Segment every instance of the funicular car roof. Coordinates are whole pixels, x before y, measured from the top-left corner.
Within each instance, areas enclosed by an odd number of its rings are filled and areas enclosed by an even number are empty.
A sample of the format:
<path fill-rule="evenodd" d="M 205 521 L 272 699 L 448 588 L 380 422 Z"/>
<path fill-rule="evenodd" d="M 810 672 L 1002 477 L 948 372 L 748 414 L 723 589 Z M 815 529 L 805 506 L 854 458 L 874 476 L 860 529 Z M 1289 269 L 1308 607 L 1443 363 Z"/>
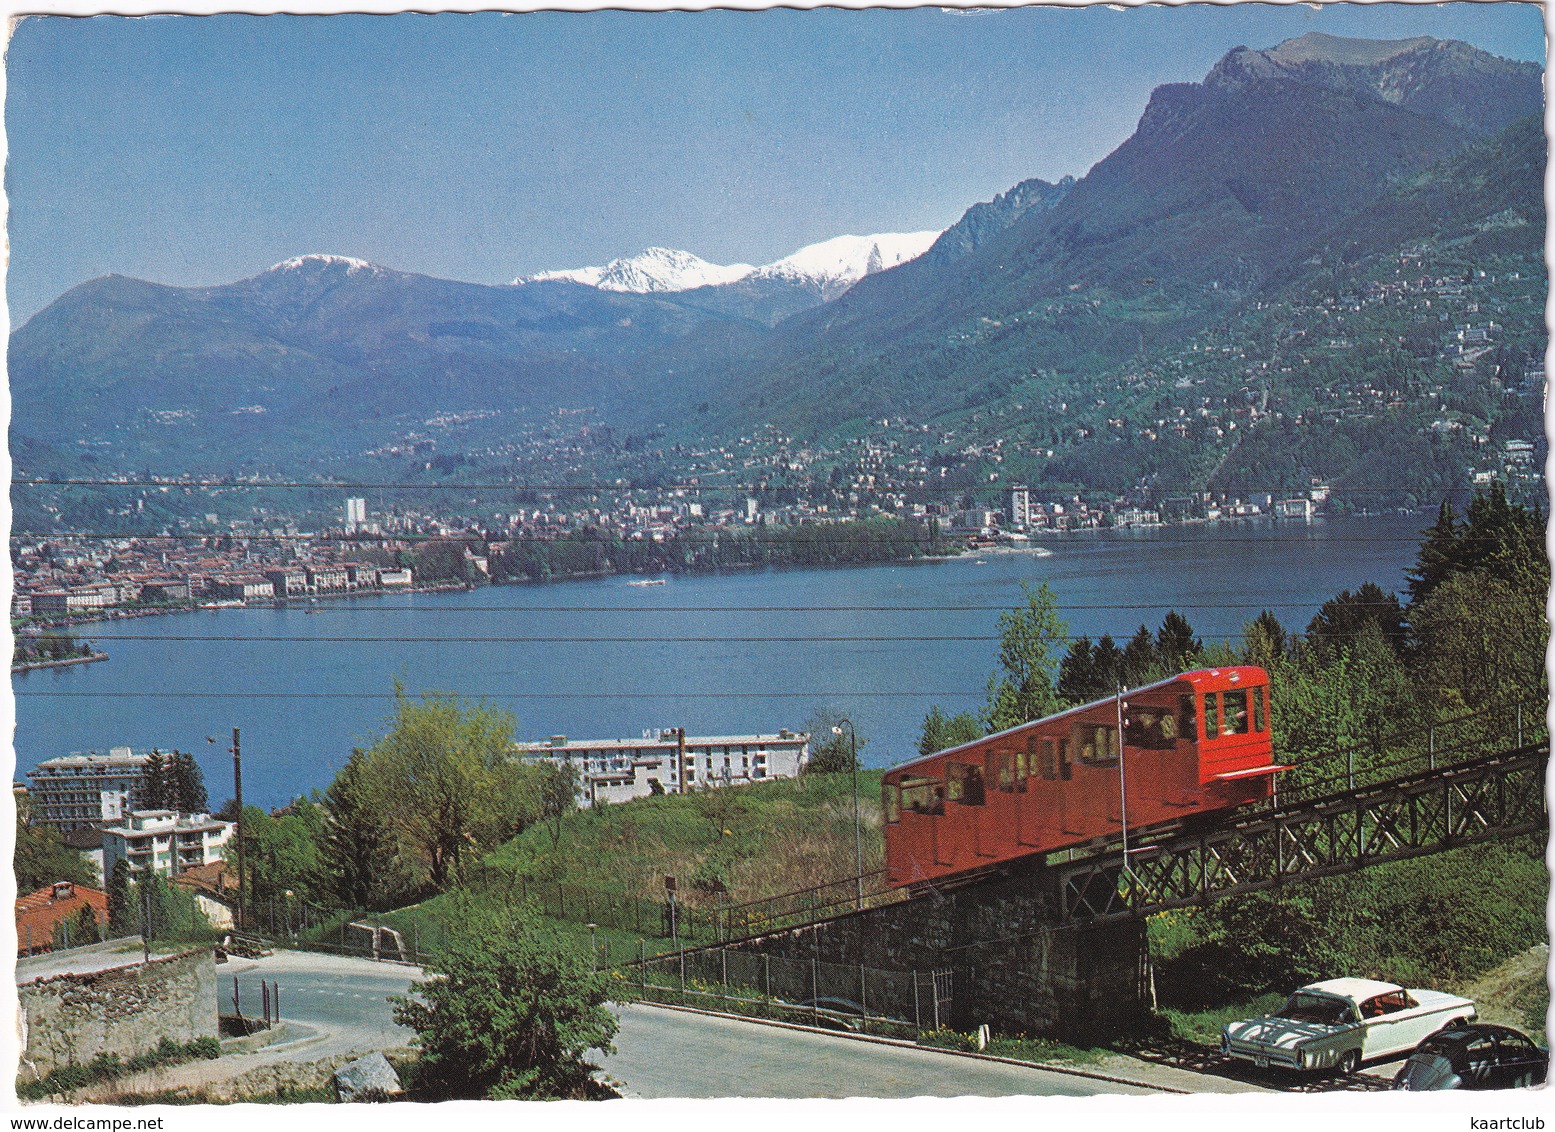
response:
<path fill-rule="evenodd" d="M 1111 704 L 1117 699 L 1117 695 L 1110 695 L 1081 705 L 1077 705 L 1038 719 L 1024 722 L 1003 730 L 932 754 L 911 759 L 888 769 L 886 773 L 891 774 L 908 769 L 931 760 L 944 758 L 953 759 L 955 755 L 972 748 L 978 748 L 996 740 L 1007 737 L 1038 723 L 1050 722 Z M 1212 689 L 1224 684 L 1238 684 L 1242 682 L 1242 674 L 1251 671 L 1266 676 L 1257 666 L 1235 665 L 1220 668 L 1191 670 L 1137 688 L 1125 690 L 1123 696 L 1132 696 L 1161 690 L 1186 682 L 1196 690 L 1209 684 Z"/>

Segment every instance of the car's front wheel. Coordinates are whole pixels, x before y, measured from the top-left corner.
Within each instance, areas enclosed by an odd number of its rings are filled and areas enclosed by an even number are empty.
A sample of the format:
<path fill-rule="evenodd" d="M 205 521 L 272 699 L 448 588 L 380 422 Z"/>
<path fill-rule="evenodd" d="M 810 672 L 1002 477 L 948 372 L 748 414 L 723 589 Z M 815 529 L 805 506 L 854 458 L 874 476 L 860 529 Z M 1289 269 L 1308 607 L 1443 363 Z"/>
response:
<path fill-rule="evenodd" d="M 1338 1064 L 1339 1072 L 1346 1076 L 1352 1075 L 1358 1070 L 1361 1059 L 1360 1051 L 1355 1049 L 1349 1049 L 1342 1054 Z"/>

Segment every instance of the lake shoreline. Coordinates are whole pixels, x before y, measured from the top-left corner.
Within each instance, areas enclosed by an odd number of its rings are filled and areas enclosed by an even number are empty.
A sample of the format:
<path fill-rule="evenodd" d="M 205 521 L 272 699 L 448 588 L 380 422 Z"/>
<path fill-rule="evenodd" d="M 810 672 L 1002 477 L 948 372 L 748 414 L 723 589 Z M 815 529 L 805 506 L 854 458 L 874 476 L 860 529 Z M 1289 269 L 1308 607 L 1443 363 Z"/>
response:
<path fill-rule="evenodd" d="M 110 659 L 107 653 L 98 652 L 83 656 L 47 661 L 31 662 L 10 667 L 13 674 L 35 670 L 66 667 Z"/>

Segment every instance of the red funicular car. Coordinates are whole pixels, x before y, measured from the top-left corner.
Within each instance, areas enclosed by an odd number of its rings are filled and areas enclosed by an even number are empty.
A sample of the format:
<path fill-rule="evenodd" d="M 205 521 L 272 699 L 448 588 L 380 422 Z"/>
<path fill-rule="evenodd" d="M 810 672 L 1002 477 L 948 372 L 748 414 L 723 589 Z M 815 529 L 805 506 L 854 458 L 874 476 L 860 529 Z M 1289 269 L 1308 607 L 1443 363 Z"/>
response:
<path fill-rule="evenodd" d="M 1262 668 L 1243 666 L 1193 671 L 1032 722 L 896 767 L 884 776 L 883 801 L 888 884 L 917 885 L 985 871 L 1012 860 L 1120 836 L 1122 829 L 1145 830 L 1268 798 L 1274 773 L 1285 768 L 1273 761 L 1267 674 Z"/>

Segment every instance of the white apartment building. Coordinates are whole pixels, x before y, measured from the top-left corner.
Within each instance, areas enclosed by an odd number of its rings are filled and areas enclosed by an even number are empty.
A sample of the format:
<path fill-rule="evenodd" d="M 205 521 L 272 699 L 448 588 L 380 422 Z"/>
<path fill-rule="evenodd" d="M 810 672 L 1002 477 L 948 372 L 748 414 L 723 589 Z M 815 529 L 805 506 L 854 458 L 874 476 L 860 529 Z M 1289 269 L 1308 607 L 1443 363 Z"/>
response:
<path fill-rule="evenodd" d="M 685 793 L 695 789 L 795 777 L 809 760 L 809 735 L 784 729 L 772 734 L 690 737 L 681 729 L 646 730 L 641 739 L 573 740 L 557 735 L 545 741 L 515 744 L 522 759 L 555 763 L 570 762 L 580 772 L 579 804 L 623 801 L 655 793 L 655 785 L 665 793 Z"/>
<path fill-rule="evenodd" d="M 27 774 L 31 782 L 28 791 L 34 818 L 66 832 L 106 821 L 118 821 L 129 813 L 134 803 L 133 795 L 145 786 L 149 752 L 135 752 L 128 746 L 112 747 L 106 755 L 96 752 L 78 752 L 44 761 Z"/>
<path fill-rule="evenodd" d="M 110 877 L 118 860 L 125 858 L 133 869 L 174 876 L 188 869 L 222 859 L 225 847 L 232 833 L 232 824 L 216 820 L 203 813 L 186 815 L 167 810 L 146 810 L 129 813 L 127 823 L 103 829 L 103 875 Z"/>

